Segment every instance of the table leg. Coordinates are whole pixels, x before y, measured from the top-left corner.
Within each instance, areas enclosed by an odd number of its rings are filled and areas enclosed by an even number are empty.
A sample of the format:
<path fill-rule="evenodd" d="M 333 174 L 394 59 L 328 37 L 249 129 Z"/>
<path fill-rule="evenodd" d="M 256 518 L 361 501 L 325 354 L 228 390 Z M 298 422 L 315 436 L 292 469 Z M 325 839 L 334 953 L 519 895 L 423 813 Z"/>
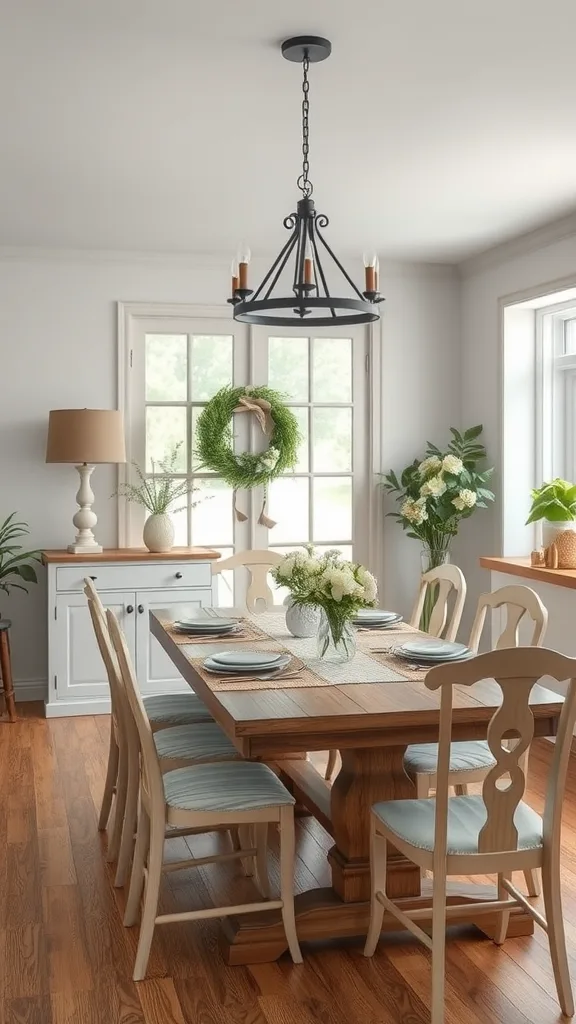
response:
<path fill-rule="evenodd" d="M 16 713 L 11 665 L 11 659 L 8 633 L 5 629 L 0 631 L 0 671 L 2 679 L 6 709 L 10 723 L 16 721 Z"/>
<path fill-rule="evenodd" d="M 370 900 L 369 826 L 371 805 L 379 801 L 416 798 L 415 785 L 403 770 L 405 746 L 399 747 L 363 748 L 341 751 L 342 766 L 332 786 L 331 795 L 331 815 L 335 845 L 329 853 L 334 889 L 345 903 Z M 391 898 L 417 896 L 420 892 L 420 869 L 390 847 L 387 861 L 388 869 L 387 892 Z"/>

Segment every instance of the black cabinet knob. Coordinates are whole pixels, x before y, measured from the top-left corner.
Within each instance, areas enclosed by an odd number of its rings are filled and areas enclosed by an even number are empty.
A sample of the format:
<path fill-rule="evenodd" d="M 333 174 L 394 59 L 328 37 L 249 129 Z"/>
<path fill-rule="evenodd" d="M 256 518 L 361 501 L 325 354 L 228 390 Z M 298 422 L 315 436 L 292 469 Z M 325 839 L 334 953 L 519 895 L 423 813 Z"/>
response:
<path fill-rule="evenodd" d="M 129 614 L 133 613 L 134 609 L 133 605 L 128 605 L 126 609 L 127 613 Z"/>
<path fill-rule="evenodd" d="M 181 579 L 182 577 L 182 573 L 180 572 L 176 572 L 175 574 L 175 578 L 177 579 Z"/>
<path fill-rule="evenodd" d="M 143 605 L 141 603 L 138 607 L 138 613 L 142 614 L 144 611 L 145 610 Z"/>
<path fill-rule="evenodd" d="M 93 581 L 95 581 L 97 578 L 97 576 L 90 576 L 89 578 Z"/>

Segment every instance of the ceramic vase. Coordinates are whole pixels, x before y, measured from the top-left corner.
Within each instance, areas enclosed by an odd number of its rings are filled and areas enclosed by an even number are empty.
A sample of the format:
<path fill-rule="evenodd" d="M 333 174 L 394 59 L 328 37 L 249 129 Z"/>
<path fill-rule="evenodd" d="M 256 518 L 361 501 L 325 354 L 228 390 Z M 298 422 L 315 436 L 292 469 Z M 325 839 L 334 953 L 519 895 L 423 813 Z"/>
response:
<path fill-rule="evenodd" d="M 320 610 L 317 606 L 307 605 L 295 604 L 290 596 L 285 600 L 286 610 L 286 625 L 289 632 L 294 636 L 300 638 L 306 638 L 316 635 L 318 631 L 320 619 Z"/>
<path fill-rule="evenodd" d="M 147 519 L 144 526 L 143 535 L 144 545 L 152 552 L 168 552 L 173 548 L 175 534 L 173 523 L 171 517 L 167 514 L 152 514 Z"/>

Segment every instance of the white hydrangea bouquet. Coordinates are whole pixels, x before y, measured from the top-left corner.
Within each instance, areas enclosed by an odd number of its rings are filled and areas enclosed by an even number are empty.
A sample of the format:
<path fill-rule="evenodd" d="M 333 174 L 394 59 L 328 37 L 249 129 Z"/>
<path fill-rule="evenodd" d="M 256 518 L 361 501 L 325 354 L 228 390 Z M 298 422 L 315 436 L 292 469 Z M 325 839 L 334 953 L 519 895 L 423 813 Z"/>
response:
<path fill-rule="evenodd" d="M 373 575 L 363 566 L 344 559 L 339 549 L 331 549 L 322 554 L 316 553 L 313 545 L 307 544 L 303 550 L 289 553 L 270 572 L 277 585 L 287 587 L 295 604 L 313 606 L 321 608 L 321 620 L 319 630 L 319 657 L 342 661 L 349 660 L 355 652 L 355 643 L 350 621 L 360 609 L 374 606 L 377 598 L 377 584 Z"/>
<path fill-rule="evenodd" d="M 494 500 L 494 493 L 486 487 L 494 469 L 479 469 L 486 458 L 486 448 L 478 441 L 483 429 L 482 424 L 461 432 L 451 427 L 452 440 L 444 451 L 428 442 L 424 460 L 416 459 L 398 476 L 393 471 L 384 476 L 382 485 L 386 491 L 395 495 L 400 507 L 400 511 L 387 513 L 399 521 L 409 537 L 419 539 L 423 546 L 423 569 L 436 567 L 446 561 L 451 540 L 457 534 L 461 520 L 470 517 L 477 508 L 484 508 Z"/>

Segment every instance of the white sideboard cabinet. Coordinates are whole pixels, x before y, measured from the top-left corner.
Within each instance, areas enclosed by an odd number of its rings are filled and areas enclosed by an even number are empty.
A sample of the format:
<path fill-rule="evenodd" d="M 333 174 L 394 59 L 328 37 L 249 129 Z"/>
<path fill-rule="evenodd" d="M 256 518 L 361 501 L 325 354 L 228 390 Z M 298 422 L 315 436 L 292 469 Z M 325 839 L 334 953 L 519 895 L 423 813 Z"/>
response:
<path fill-rule="evenodd" d="M 167 553 L 158 554 L 142 549 L 112 549 L 90 556 L 74 555 L 64 551 L 44 551 L 41 556 L 48 572 L 48 695 L 46 703 L 46 717 L 53 717 L 110 712 L 110 702 L 107 678 L 94 635 L 92 624 L 83 589 L 85 576 L 93 579 L 104 606 L 114 610 L 125 633 L 142 693 L 185 690 L 187 686 L 166 654 L 149 631 L 149 611 L 156 609 L 170 609 L 182 617 L 198 608 L 216 604 L 216 583 L 213 579 L 211 563 L 220 556 L 216 552 L 200 548 L 177 548 Z"/>

